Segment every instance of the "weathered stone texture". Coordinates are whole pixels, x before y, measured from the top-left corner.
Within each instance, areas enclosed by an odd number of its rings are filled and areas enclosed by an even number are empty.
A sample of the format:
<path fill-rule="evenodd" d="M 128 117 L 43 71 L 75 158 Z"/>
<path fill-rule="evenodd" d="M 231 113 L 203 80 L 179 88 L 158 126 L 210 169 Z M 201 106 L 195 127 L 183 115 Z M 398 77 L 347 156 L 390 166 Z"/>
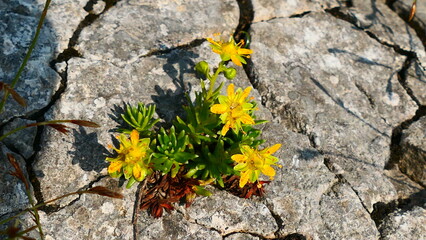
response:
<path fill-rule="evenodd" d="M 253 56 L 253 66 L 257 74 L 258 88 L 265 101 L 266 106 L 270 108 L 277 119 L 287 128 L 310 136 L 314 145 L 324 154 L 334 169 L 345 177 L 360 195 L 362 200 L 370 211 L 374 202 L 390 200 L 396 195 L 392 186 L 382 175 L 382 171 L 389 157 L 390 136 L 392 127 L 413 116 L 417 107 L 398 82 L 396 74 L 403 61 L 402 57 L 394 53 L 392 49 L 383 46 L 361 31 L 355 31 L 350 24 L 323 13 L 312 13 L 301 18 L 273 20 L 252 25 L 252 48 L 257 54 Z M 328 31 L 332 28 L 337 31 Z"/>
<path fill-rule="evenodd" d="M 123 186 L 119 185 L 117 180 L 109 178 L 103 178 L 92 186 L 104 186 L 125 196 L 125 199 L 114 199 L 102 196 L 91 194 L 84 194 L 80 196 L 76 195 L 78 200 L 66 207 L 54 212 L 47 214 L 40 210 L 40 219 L 43 224 L 43 230 L 47 240 L 64 239 L 62 240 L 83 239 L 133 239 L 133 228 L 131 221 L 133 214 L 133 207 L 135 199 L 136 188 L 131 189 L 127 189 Z M 27 219 L 26 225 L 33 226 L 31 219 Z M 33 233 L 33 237 L 40 238 Z"/>
<path fill-rule="evenodd" d="M 425 42 L 425 36 L 420 34 L 422 31 L 423 33 L 425 28 L 426 30 L 426 3 L 423 1 L 417 1 L 417 3 L 416 12 L 414 17 L 410 23 L 410 25 L 416 28 L 420 38 L 422 38 L 423 42 Z M 389 6 L 405 20 L 408 20 L 411 9 L 411 8 L 413 1 L 411 0 L 398 0 L 394 1 L 389 1 Z"/>
<path fill-rule="evenodd" d="M 378 233 L 373 222 L 360 201 L 348 184 L 341 184 L 337 178 L 327 168 L 324 164 L 324 159 L 322 155 L 310 146 L 308 137 L 299 134 L 281 130 L 282 126 L 278 124 L 269 124 L 264 131 L 264 136 L 271 144 L 279 142 L 285 144 L 276 155 L 281 159 L 280 163 L 285 167 L 278 170 L 276 178 L 267 187 L 266 200 L 273 212 L 279 216 L 282 221 L 283 228 L 279 231 L 278 236 L 282 237 L 295 232 L 314 239 L 350 239 L 353 235 L 363 239 L 376 239 Z"/>
<path fill-rule="evenodd" d="M 382 238 L 380 239 L 388 240 L 411 239 L 426 239 L 426 204 L 422 206 L 416 206 L 409 210 L 403 210 L 399 209 L 385 218 L 383 225 L 382 223 L 379 228 Z"/>
<path fill-rule="evenodd" d="M 276 18 L 288 17 L 312 11 L 321 11 L 324 9 L 328 9 L 345 5 L 336 0 L 297 0 L 299 1 L 291 0 L 254 0 L 250 2 L 252 2 L 254 13 L 254 17 L 253 21 L 256 22 L 268 20 Z"/>
<path fill-rule="evenodd" d="M 249 234 L 243 233 L 234 233 L 236 234 L 232 234 L 224 238 L 224 240 L 260 240 L 260 238 L 253 236 Z"/>
<path fill-rule="evenodd" d="M 412 91 L 413 97 L 415 97 L 420 105 L 426 106 L 426 79 L 425 70 L 423 66 L 418 61 L 414 61 L 410 66 L 408 70 L 407 71 L 406 82 L 406 86 Z"/>
<path fill-rule="evenodd" d="M 403 131 L 401 143 L 401 151 L 402 155 L 399 161 L 399 168 L 411 178 L 415 181 L 426 187 L 426 115 L 411 125 L 407 130 Z"/>
<path fill-rule="evenodd" d="M 378 40 L 406 51 L 415 52 L 422 63 L 425 63 L 426 57 L 425 49 L 421 41 L 414 30 L 405 22 L 382 1 L 358 0 L 352 1 L 353 7 L 343 11 L 350 16 L 354 22 L 356 26 L 374 35 Z"/>
<path fill-rule="evenodd" d="M 52 1 L 49 11 L 39 37 L 37 44 L 17 85 L 15 90 L 25 99 L 28 105 L 25 109 L 10 99 L 5 108 L 7 110 L 1 114 L 2 121 L 9 118 L 14 115 L 31 113 L 45 107 L 49 102 L 55 91 L 59 88 L 60 78 L 51 67 L 50 69 L 49 63 L 61 52 L 68 47 L 68 43 L 81 20 L 83 20 L 86 14 L 83 8 L 86 1 L 82 0 L 77 1 L 71 0 L 62 1 Z M 10 83 L 16 74 L 32 40 L 36 31 L 36 27 L 45 2 L 44 0 L 30 1 L 18 0 L 7 4 L 2 1 L 0 6 L 0 31 L 2 34 L 0 37 L 0 80 L 6 83 Z"/>
<path fill-rule="evenodd" d="M 30 127 L 14 133 L 10 135 L 3 140 L 3 143 L 7 146 L 12 149 L 16 149 L 16 151 L 20 153 L 26 160 L 33 155 L 34 151 L 33 147 L 36 134 L 37 130 L 35 127 Z M 19 127 L 27 125 L 36 122 L 34 121 L 26 120 L 18 118 L 4 126 L 1 132 L 2 135 L 7 133 Z"/>
<path fill-rule="evenodd" d="M 221 31 L 225 38 L 234 31 L 238 24 L 240 10 L 235 0 L 179 0 L 119 1 L 106 12 L 104 1 L 65 1 L 53 2 L 37 48 L 17 90 L 32 104 L 23 112 L 33 112 L 47 105 L 52 95 L 59 87 L 60 76 L 48 65 L 50 61 L 68 46 L 72 35 L 81 56 L 54 65 L 67 84 L 63 93 L 45 115 L 46 119 L 80 119 L 94 121 L 102 127 L 95 129 L 76 127 L 66 136 L 46 126 L 32 170 L 40 184 L 39 194 L 46 200 L 94 185 L 103 185 L 123 194 L 126 198 L 121 200 L 92 195 L 72 196 L 55 203 L 58 208 L 48 213 L 40 212 L 47 239 L 131 239 L 136 235 L 141 239 L 256 239 L 304 236 L 308 239 L 401 239 L 405 236 L 424 237 L 424 205 L 417 204 L 413 209 L 396 210 L 384 217 L 378 230 L 370 214 L 375 203 L 396 202 L 424 189 L 424 155 L 425 117 L 414 123 L 403 134 L 401 147 L 405 149 L 399 167 L 423 186 L 414 183 L 396 169 L 384 170 L 390 158 L 391 137 L 395 128 L 414 116 L 419 107 L 426 101 L 423 68 L 424 49 L 414 32 L 380 1 L 352 1 L 354 6 L 346 9 L 344 1 L 325 0 L 303 1 L 278 1 L 252 0 L 255 20 L 250 29 L 252 56 L 246 71 L 255 73 L 248 78 L 241 67 L 237 67 L 239 74 L 232 82 L 243 89 L 253 84 L 252 95 L 259 104 L 258 116 L 271 122 L 261 126 L 267 147 L 277 143 L 284 144 L 276 154 L 282 166 L 271 183 L 266 185 L 266 195 L 262 198 L 241 199 L 227 192 L 212 188 L 213 196 L 197 198 L 190 208 L 176 204 L 177 210 L 158 219 L 153 218 L 145 211 L 139 213 L 136 226 L 132 225 L 136 188 L 125 189 L 122 181 L 107 177 L 105 157 L 111 154 L 106 146 L 114 142 L 111 130 L 123 124 L 120 116 L 126 103 L 157 104 L 156 116 L 167 122 L 184 113 L 182 108 L 185 92 L 194 100 L 194 92 L 200 90 L 200 82 L 193 68 L 198 61 L 205 60 L 213 67 L 221 59 L 209 49 L 209 43 L 201 39 Z M 29 0 L 0 3 L 0 70 L 0 79 L 11 79 L 31 39 L 43 0 L 31 5 Z M 21 184 L 5 173 L 11 169 L 0 167 L 1 188 L 0 215 L 8 214 L 27 205 Z M 26 158 L 32 155 L 34 128 L 5 143 Z M 387 45 L 394 45 L 415 53 L 420 58 L 410 66 L 404 88 L 398 80 L 398 74 L 408 58 Z M 78 25 L 88 13 L 101 14 L 92 24 L 76 31 Z M 14 107 L 1 117 L 3 122 L 12 116 L 21 116 L 23 108 Z M 0 130 L 6 131 L 14 125 L 25 124 L 26 120 L 18 118 Z M 346 21 L 338 19 L 335 12 L 352 17 Z M 29 133 L 32 139 L 19 140 Z"/>
<path fill-rule="evenodd" d="M 146 212 L 144 212 L 139 215 L 138 228 L 141 230 L 137 233 L 139 234 L 139 239 L 165 239 L 170 240 L 179 239 L 183 240 L 188 239 L 206 239 L 219 240 L 223 237 L 216 231 L 196 223 L 191 220 L 186 218 L 182 213 L 176 212 L 171 215 L 167 215 L 159 219 L 154 219 L 146 214 Z"/>
<path fill-rule="evenodd" d="M 0 220 L 4 220 L 2 218 L 8 214 L 15 213 L 16 215 L 16 211 L 23 209 L 29 206 L 29 202 L 27 197 L 24 183 L 16 177 L 11 175 L 10 173 L 16 171 L 9 162 L 6 155 L 8 153 L 12 154 L 27 178 L 28 180 L 28 176 L 24 173 L 26 173 L 26 166 L 24 160 L 18 155 L 12 152 L 6 147 L 2 144 L 0 146 L 0 161 L 1 165 L 0 170 L 0 181 L 1 185 L 0 190 Z"/>
<path fill-rule="evenodd" d="M 268 208 L 265 205 L 254 200 L 238 198 L 224 191 L 214 191 L 214 195 L 208 198 L 203 198 L 198 200 L 186 211 L 189 218 L 194 220 L 196 223 L 211 229 L 214 229 L 224 235 L 234 232 L 243 232 L 252 233 L 268 237 L 274 237 L 274 232 L 278 230 L 277 224 Z"/>
<path fill-rule="evenodd" d="M 239 10 L 236 1 L 228 0 L 215 1 L 203 0 L 159 1 L 151 0 L 149 1 L 121 1 L 98 21 L 83 30 L 79 39 L 78 50 L 87 58 L 97 60 L 107 60 L 112 63 L 123 66 L 155 50 L 163 50 L 187 44 L 197 39 L 208 37 L 217 32 L 229 35 L 238 26 Z"/>

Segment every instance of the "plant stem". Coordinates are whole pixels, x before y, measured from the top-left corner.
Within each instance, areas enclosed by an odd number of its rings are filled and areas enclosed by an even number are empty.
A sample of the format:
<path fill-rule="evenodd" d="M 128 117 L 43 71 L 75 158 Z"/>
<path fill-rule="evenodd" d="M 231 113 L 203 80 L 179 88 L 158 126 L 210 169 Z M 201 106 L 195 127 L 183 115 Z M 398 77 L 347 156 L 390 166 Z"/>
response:
<path fill-rule="evenodd" d="M 25 57 L 18 71 L 15 76 L 10 85 L 11 88 L 14 88 L 18 81 L 26 65 L 37 42 L 43 23 L 47 14 L 47 11 L 50 4 L 51 0 L 46 0 L 46 2 L 42 13 L 39 20 L 35 35 L 33 39 Z M 5 91 L 2 101 L 0 103 L 0 113 L 2 112 L 7 99 L 9 95 L 9 92 Z"/>
<path fill-rule="evenodd" d="M 26 128 L 27 128 L 26 124 L 25 126 L 22 126 L 14 129 L 1 136 L 0 137 L 0 141 L 1 141 L 8 136 L 17 132 Z"/>
<path fill-rule="evenodd" d="M 215 72 L 213 76 L 207 76 L 210 81 L 209 91 L 208 91 L 207 95 L 207 99 L 210 99 L 216 80 L 219 74 L 223 71 L 224 71 L 224 63 L 225 62 L 221 61 L 218 66 L 218 67 Z"/>
<path fill-rule="evenodd" d="M 43 239 L 44 239 L 44 235 L 40 221 L 40 219 L 39 215 L 38 210 L 35 206 L 36 206 L 33 198 L 32 197 L 31 192 L 27 188 L 26 194 L 32 207 L 31 210 L 33 211 L 34 215 L 34 220 L 39 231 L 40 238 Z"/>
<path fill-rule="evenodd" d="M 61 199 L 72 195 L 79 194 L 87 193 L 87 190 L 83 190 L 85 191 L 78 191 L 66 194 L 56 198 L 50 200 L 36 205 L 30 208 L 27 208 L 23 210 L 17 214 L 2 221 L 0 221 L 0 225 L 2 225 L 12 220 L 13 219 L 18 217 L 29 211 L 31 211 L 35 209 L 37 209 L 48 204 L 56 201 Z"/>

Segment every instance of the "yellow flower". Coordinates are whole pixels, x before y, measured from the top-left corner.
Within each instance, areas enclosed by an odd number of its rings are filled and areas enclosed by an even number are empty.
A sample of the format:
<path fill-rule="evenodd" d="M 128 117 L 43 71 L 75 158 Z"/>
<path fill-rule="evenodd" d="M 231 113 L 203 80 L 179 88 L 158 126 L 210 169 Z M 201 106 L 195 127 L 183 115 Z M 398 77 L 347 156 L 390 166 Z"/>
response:
<path fill-rule="evenodd" d="M 278 158 L 271 155 L 277 151 L 281 146 L 281 144 L 275 144 L 274 146 L 260 150 L 254 149 L 249 146 L 245 145 L 241 146 L 240 150 L 242 154 L 236 154 L 231 157 L 237 164 L 233 169 L 241 173 L 240 178 L 239 187 L 241 188 L 245 186 L 247 182 L 253 183 L 258 180 L 260 172 L 267 176 L 272 180 L 276 173 L 275 172 L 274 168 L 271 167 L 271 165 L 275 165 L 281 168 L 281 165 L 276 164 Z"/>
<path fill-rule="evenodd" d="M 219 104 L 214 104 L 210 109 L 211 112 L 217 114 L 221 114 L 220 119 L 224 125 L 221 132 L 223 136 L 228 132 L 229 128 L 233 129 L 235 133 L 238 133 L 238 130 L 241 129 L 241 124 L 256 124 L 252 117 L 248 114 L 250 110 L 254 110 L 253 104 L 247 102 L 247 98 L 252 88 L 248 87 L 243 91 L 240 87 L 234 94 L 234 84 L 230 84 L 227 89 L 227 96 L 222 95 L 218 96 Z"/>
<path fill-rule="evenodd" d="M 137 130 L 133 130 L 130 135 L 130 140 L 124 133 L 117 137 L 120 143 L 119 149 L 113 148 L 118 154 L 118 156 L 114 158 L 107 157 L 106 160 L 111 162 L 108 168 L 108 173 L 113 177 L 119 177 L 124 174 L 126 179 L 133 178 L 138 181 L 142 181 L 148 174 L 152 172 L 147 163 L 149 159 L 149 154 L 150 150 L 149 146 L 150 140 L 149 138 L 139 139 L 139 133 Z"/>
<path fill-rule="evenodd" d="M 241 47 L 244 43 L 243 39 L 237 44 L 232 36 L 231 35 L 228 42 L 224 42 L 220 40 L 216 41 L 211 38 L 207 38 L 207 39 L 211 44 L 212 51 L 220 55 L 220 56 L 223 62 L 224 61 L 232 60 L 233 63 L 239 66 L 242 66 L 242 63 L 246 64 L 244 57 L 249 58 L 249 54 L 251 54 L 254 52 L 252 50 L 243 48 Z"/>

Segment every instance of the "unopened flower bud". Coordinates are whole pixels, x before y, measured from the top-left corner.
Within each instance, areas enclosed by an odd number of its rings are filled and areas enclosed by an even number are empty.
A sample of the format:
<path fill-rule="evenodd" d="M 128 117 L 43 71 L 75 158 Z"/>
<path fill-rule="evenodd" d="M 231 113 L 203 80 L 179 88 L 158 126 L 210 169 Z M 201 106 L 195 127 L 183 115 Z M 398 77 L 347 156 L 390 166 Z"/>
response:
<path fill-rule="evenodd" d="M 202 62 L 197 63 L 195 67 L 195 70 L 200 73 L 203 74 L 207 77 L 210 71 L 210 69 L 208 63 L 204 61 L 200 61 Z"/>
<path fill-rule="evenodd" d="M 237 72 L 235 68 L 228 68 L 224 71 L 224 75 L 227 79 L 231 80 L 236 77 Z"/>

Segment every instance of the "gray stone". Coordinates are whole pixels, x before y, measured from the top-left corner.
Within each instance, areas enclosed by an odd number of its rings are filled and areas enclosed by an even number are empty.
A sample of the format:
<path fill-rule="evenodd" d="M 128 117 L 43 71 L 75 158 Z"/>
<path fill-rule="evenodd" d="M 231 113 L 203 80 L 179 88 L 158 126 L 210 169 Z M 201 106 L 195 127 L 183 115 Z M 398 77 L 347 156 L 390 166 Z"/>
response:
<path fill-rule="evenodd" d="M 320 215 L 324 222 L 325 227 L 323 228 L 324 232 L 320 239 L 380 239 L 380 234 L 370 216 L 360 203 L 358 197 L 352 189 L 346 184 L 338 183 L 329 189 L 329 191 L 322 196 L 320 202 Z M 351 218 L 351 221 L 346 220 Z M 331 219 L 328 221 L 325 219 Z"/>
<path fill-rule="evenodd" d="M 408 129 L 403 131 L 401 142 L 401 151 L 402 155 L 399 161 L 399 168 L 412 179 L 417 182 L 426 187 L 426 120 L 426 116 L 424 116 L 412 124 Z"/>
<path fill-rule="evenodd" d="M 282 221 L 282 226 L 277 237 L 284 237 L 293 233 L 301 234 L 309 239 L 377 239 L 377 231 L 374 223 L 370 218 L 368 212 L 364 208 L 358 197 L 348 184 L 342 184 L 327 168 L 324 164 L 324 157 L 317 151 L 310 146 L 308 137 L 300 134 L 285 131 L 280 124 L 269 124 L 264 131 L 264 136 L 270 144 L 283 143 L 282 147 L 276 154 L 284 168 L 278 170 L 276 178 L 266 187 L 266 200 L 273 213 L 279 216 Z"/>
<path fill-rule="evenodd" d="M 425 49 L 421 41 L 417 35 L 416 32 L 382 1 L 358 0 L 352 1 L 353 6 L 345 11 L 353 20 L 355 22 L 356 26 L 371 33 L 381 41 L 390 45 L 396 46 L 406 51 L 410 51 L 415 52 L 423 64 L 425 63 L 426 57 Z"/>
<path fill-rule="evenodd" d="M 422 206 L 415 206 L 409 210 L 405 210 L 399 209 L 389 215 L 385 218 L 383 223 L 378 227 L 381 233 L 382 239 L 387 240 L 412 239 L 426 239 L 426 204 Z"/>
<path fill-rule="evenodd" d="M 55 57 L 66 49 L 68 48 L 70 39 L 72 38 L 74 33 L 77 30 L 78 26 L 84 19 L 88 14 L 84 9 L 84 8 L 88 1 L 86 0 L 63 0 L 59 1 L 52 1 L 49 7 L 47 17 L 48 25 L 52 32 L 53 33 L 55 42 L 57 43 L 53 53 Z M 37 0 L 38 3 L 44 6 L 45 0 Z M 102 5 L 102 3 L 95 5 Z M 102 0 L 97 2 L 103 2 Z"/>
<path fill-rule="evenodd" d="M 401 172 L 397 166 L 389 170 L 385 170 L 385 174 L 386 176 L 393 185 L 398 194 L 398 199 L 406 199 L 410 197 L 412 195 L 419 192 L 423 189 L 423 187 L 409 178 L 408 176 Z"/>
<path fill-rule="evenodd" d="M 206 0 L 198 1 L 156 1 L 152 0 L 143 2 L 133 0 L 118 2 L 116 7 L 112 8 L 97 21 L 82 31 L 77 48 L 86 58 L 96 60 L 107 60 L 111 63 L 123 66 L 135 61 L 142 56 L 146 55 L 153 51 L 164 50 L 188 44 L 194 40 L 212 36 L 213 33 L 223 33 L 227 37 L 238 24 L 239 10 L 236 2 L 231 0 L 211 1 Z"/>
<path fill-rule="evenodd" d="M 85 17 L 86 13 L 83 8 L 85 0 L 74 1 L 70 0 L 64 1 L 53 1 L 50 7 L 36 46 L 18 83 L 15 89 L 26 101 L 28 105 L 26 108 L 20 106 L 10 98 L 5 107 L 5 111 L 0 116 L 2 122 L 15 115 L 20 115 L 32 113 L 46 106 L 50 101 L 53 95 L 58 88 L 61 80 L 59 76 L 54 70 L 50 68 L 49 63 L 61 52 L 68 47 L 68 42 L 81 20 Z M 11 83 L 23 59 L 34 36 L 40 15 L 44 6 L 44 0 L 21 0 L 8 3 L 1 1 L 0 20 L 0 32 L 5 33 L 0 36 L 0 81 L 7 83 Z"/>
<path fill-rule="evenodd" d="M 260 240 L 260 238 L 258 237 L 253 236 L 249 234 L 243 233 L 237 233 L 229 235 L 222 239 L 227 240 Z"/>
<path fill-rule="evenodd" d="M 181 212 L 173 212 L 171 215 L 167 214 L 161 218 L 155 219 L 150 216 L 148 216 L 146 212 L 142 212 L 139 216 L 138 227 L 140 230 L 138 233 L 139 239 L 171 239 L 169 240 L 180 239 L 184 240 L 187 239 L 209 239 L 216 240 L 223 239 L 221 235 L 215 230 L 208 228 L 196 223 L 191 219 L 186 218 Z"/>
<path fill-rule="evenodd" d="M 426 28 L 426 3 L 423 1 L 417 1 L 417 5 L 416 12 L 414 17 L 410 23 L 410 25 L 416 28 L 419 34 L 420 35 L 423 33 Z M 395 0 L 397 1 L 393 1 L 389 4 L 392 9 L 406 21 L 408 21 L 409 16 L 413 2 L 413 0 Z M 420 36 L 421 37 L 423 41 L 425 41 L 424 36 Z"/>
<path fill-rule="evenodd" d="M 93 194 L 82 194 L 81 196 L 75 195 L 79 198 L 69 206 L 47 214 L 40 210 L 40 220 L 42 224 L 46 240 L 62 239 L 66 240 L 77 239 L 133 239 L 133 227 L 131 221 L 133 214 L 133 207 L 135 200 L 136 188 L 128 189 L 122 186 L 115 179 L 107 178 L 103 178 L 92 186 L 103 186 L 118 193 L 124 194 L 124 199 L 114 199 Z M 32 227 L 31 219 L 27 219 L 26 224 Z M 38 233 L 32 232 L 33 237 L 38 238 Z M 79 190 L 77 186 L 69 192 L 72 192 Z M 62 194 L 57 193 L 56 198 Z"/>
<path fill-rule="evenodd" d="M 31 128 L 26 128 L 11 135 L 10 135 L 3 140 L 3 143 L 16 151 L 20 154 L 27 160 L 34 152 L 33 146 L 37 130 L 37 127 L 29 127 Z M 20 127 L 33 123 L 35 123 L 35 121 L 26 120 L 18 118 L 4 126 L 2 130 L 2 135 L 7 134 L 8 132 Z"/>
<path fill-rule="evenodd" d="M 392 130 L 413 117 L 418 107 L 397 80 L 397 76 L 406 58 L 380 42 L 399 46 L 420 56 L 423 50 L 414 36 L 412 49 L 406 37 L 414 33 L 399 20 L 380 2 L 355 2 L 349 12 L 365 32 L 323 10 L 342 6 L 334 0 L 296 1 L 252 1 L 256 23 L 251 25 L 252 64 L 244 70 L 254 71 L 252 96 L 260 103 L 259 118 L 269 120 L 269 124 L 261 125 L 266 147 L 279 143 L 284 145 L 275 154 L 280 160 L 275 179 L 265 186 L 266 196 L 242 199 L 212 187 L 213 196 L 196 198 L 190 209 L 176 203 L 176 211 L 155 220 L 145 211 L 138 212 L 136 225 L 132 224 L 138 188 L 125 189 L 122 180 L 112 179 L 107 175 L 105 157 L 110 155 L 107 146 L 113 143 L 114 135 L 111 130 L 124 123 L 119 116 L 125 103 L 157 104 L 157 116 L 168 122 L 183 114 L 182 108 L 185 92 L 193 99 L 195 91 L 200 90 L 200 82 L 193 69 L 196 62 L 206 60 L 213 67 L 221 58 L 210 50 L 208 42 L 200 39 L 221 31 L 226 38 L 238 26 L 239 12 L 237 1 L 192 1 L 188 0 L 166 1 L 120 1 L 105 12 L 105 1 L 66 1 L 52 3 L 49 25 L 30 68 L 46 75 L 43 71 L 51 72 L 53 77 L 45 77 L 54 87 L 44 86 L 43 90 L 54 92 L 59 86 L 59 76 L 47 64 L 70 44 L 69 38 L 78 36 L 76 49 L 83 55 L 53 66 L 68 81 L 65 90 L 45 115 L 46 119 L 78 119 L 94 121 L 102 127 L 95 129 L 75 127 L 66 136 L 46 126 L 32 170 L 40 184 L 36 191 L 46 200 L 92 186 L 103 185 L 123 194 L 126 199 L 120 200 L 94 195 L 71 196 L 54 203 L 58 207 L 48 213 L 40 212 L 47 239 L 132 239 L 136 235 L 138 239 L 243 239 L 286 238 L 292 236 L 303 236 L 309 239 L 396 239 L 407 233 L 420 238 L 425 230 L 418 226 L 424 221 L 422 206 L 396 211 L 384 218 L 379 232 L 370 214 L 375 203 L 397 202 L 423 190 L 421 186 L 409 180 L 396 169 L 383 170 L 389 159 Z M 33 4 L 28 0 L 0 2 L 1 20 L 17 15 L 17 19 L 36 22 L 35 13 L 40 13 L 43 0 Z M 8 49 L 24 54 L 33 30 L 19 31 L 15 48 L 8 48 L 16 29 L 3 20 L 0 27 L 6 33 L 1 37 L 0 62 L 6 66 L 13 66 L 1 57 L 9 54 Z M 20 185 L 11 179 L 5 179 L 14 184 L 0 187 L 5 207 L 0 203 L 1 214 L 9 214 L 28 205 L 21 189 L 12 189 Z M 421 119 L 405 132 L 403 143 L 416 148 L 423 143 L 417 127 Z M 238 87 L 245 88 L 251 84 L 241 67 L 236 67 L 240 75 L 232 82 Z M 101 14 L 91 25 L 75 30 L 86 14 Z M 407 85 L 418 100 L 424 92 L 422 85 L 412 85 L 409 74 Z M 13 70 L 0 66 L 0 78 L 5 74 L 13 75 Z M 12 142 L 8 144 L 26 156 L 31 154 Z M 33 224 L 29 215 L 21 218 L 28 227 Z M 377 13 L 376 20 L 368 18 L 373 9 Z M 380 41 L 373 39 L 365 31 L 372 32 Z M 44 107 L 52 94 L 45 94 Z M 36 111 L 40 107 L 29 107 L 27 112 Z M 385 35 L 390 28 L 394 35 Z M 8 116 L 22 116 L 14 113 Z"/>
<path fill-rule="evenodd" d="M 254 13 L 254 17 L 253 21 L 258 22 L 268 20 L 276 18 L 288 17 L 312 11 L 321 11 L 324 9 L 328 9 L 341 6 L 343 4 L 336 0 L 303 0 L 299 1 L 289 0 L 254 0 L 250 2 L 252 2 Z"/>
<path fill-rule="evenodd" d="M 2 144 L 0 146 L 0 162 L 2 163 L 0 169 L 0 182 L 3 184 L 0 188 L 0 211 L 1 221 L 8 214 L 13 213 L 17 214 L 17 211 L 24 209 L 29 206 L 29 202 L 28 198 L 26 194 L 26 188 L 24 183 L 16 177 L 11 175 L 10 173 L 15 171 L 6 156 L 7 152 L 13 155 L 28 180 L 29 179 L 26 173 L 26 165 L 24 160 L 18 155 L 12 152 L 8 149 Z"/>
<path fill-rule="evenodd" d="M 42 142 L 43 148 L 38 152 L 34 168 L 36 176 L 39 180 L 41 189 L 44 199 L 51 199 L 58 195 L 62 195 L 75 190 L 86 186 L 101 176 L 107 174 L 106 167 L 105 157 L 108 153 L 108 150 L 98 142 L 97 132 L 90 129 L 78 128 L 70 130 L 71 134 L 65 135 L 53 129 L 49 128 L 44 133 Z M 78 197 L 73 196 L 56 202 L 57 206 L 64 206 Z M 57 174 L 58 171 L 62 172 L 67 174 Z"/>
<path fill-rule="evenodd" d="M 252 58 L 258 81 L 258 89 L 266 104 L 278 121 L 291 130 L 309 135 L 314 145 L 323 153 L 331 168 L 346 178 L 357 192 L 370 212 L 374 203 L 378 201 L 388 201 L 394 198 L 396 193 L 392 185 L 383 175 L 382 171 L 389 158 L 389 147 L 392 127 L 413 116 L 417 107 L 399 83 L 396 74 L 403 61 L 402 57 L 370 38 L 365 33 L 354 30 L 350 24 L 323 13 L 311 13 L 302 18 L 286 19 L 277 19 L 252 25 L 252 48 L 255 53 Z M 336 31 L 327 31 L 332 28 Z"/>
<path fill-rule="evenodd" d="M 251 233 L 264 236 L 265 237 L 274 237 L 274 232 L 278 230 L 277 224 L 268 208 L 263 204 L 250 199 L 245 199 L 234 196 L 224 191 L 213 191 L 213 195 L 207 198 L 202 198 L 193 203 L 190 208 L 187 209 L 187 216 L 192 219 L 197 223 L 210 229 L 214 229 L 223 235 L 224 235 L 234 232 L 242 232 Z"/>
<path fill-rule="evenodd" d="M 423 66 L 418 61 L 414 61 L 407 71 L 406 86 L 411 90 L 413 95 L 420 105 L 426 106 L 426 79 L 425 70 Z"/>

